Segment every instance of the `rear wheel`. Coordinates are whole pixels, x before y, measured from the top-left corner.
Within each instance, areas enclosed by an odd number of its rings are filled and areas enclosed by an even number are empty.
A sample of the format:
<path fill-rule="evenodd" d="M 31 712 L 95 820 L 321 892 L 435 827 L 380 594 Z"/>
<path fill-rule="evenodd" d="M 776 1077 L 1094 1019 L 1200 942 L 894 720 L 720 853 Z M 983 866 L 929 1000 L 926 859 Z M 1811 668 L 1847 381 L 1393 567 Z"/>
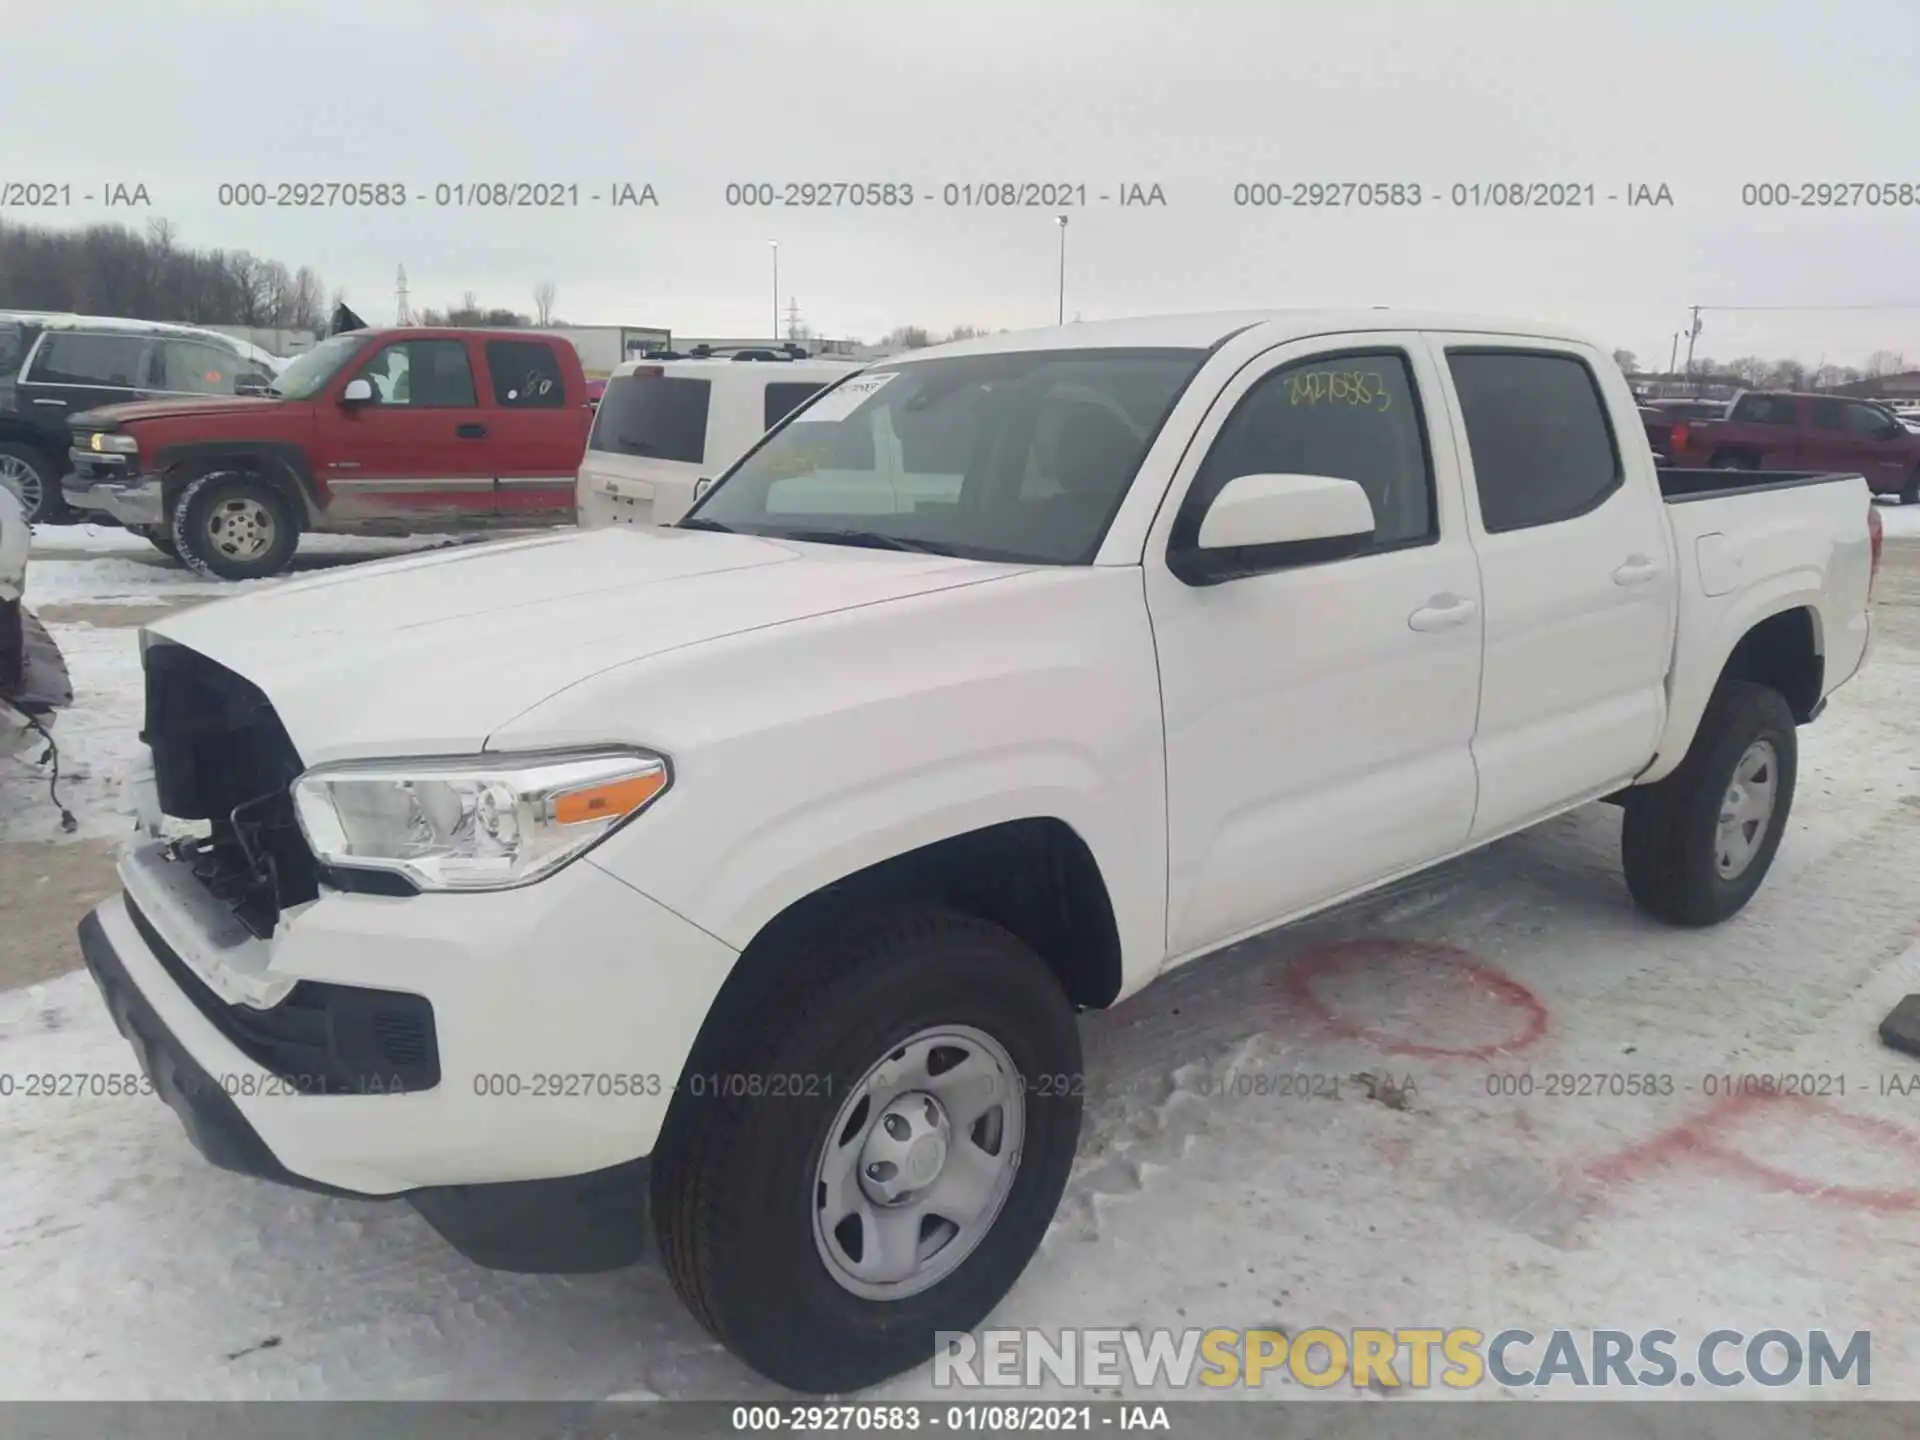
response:
<path fill-rule="evenodd" d="M 13 491 L 29 523 L 49 521 L 65 513 L 65 506 L 59 495 L 57 466 L 44 453 L 28 446 L 12 442 L 0 443 L 0 485 Z"/>
<path fill-rule="evenodd" d="M 248 472 L 220 471 L 198 477 L 189 484 L 173 508 L 170 535 L 179 558 L 200 575 L 227 580 L 259 579 L 277 574 L 288 565 L 298 544 L 298 521 L 292 507 L 267 478 Z"/>
<path fill-rule="evenodd" d="M 1671 924 L 1694 927 L 1716 924 L 1738 912 L 1759 888 L 1779 846 L 1791 805 L 1797 772 L 1797 723 L 1783 696 L 1769 687 L 1738 681 L 1724 683 L 1710 703 L 1682 765 L 1659 783 L 1626 792 L 1622 834 L 1623 862 L 1628 889 L 1641 909 Z"/>
<path fill-rule="evenodd" d="M 1014 1283 L 1042 1239 L 1064 1189 L 1081 1120 L 1080 1043 L 1073 1008 L 1046 964 L 1017 938 L 990 923 L 945 911 L 918 911 L 855 919 L 780 945 L 755 996 L 721 1002 L 695 1055 L 654 1158 L 652 1208 L 663 1259 L 676 1290 L 705 1327 L 750 1365 L 781 1384 L 809 1392 L 843 1392 L 875 1383 L 929 1358 L 938 1333 L 975 1327 Z"/>

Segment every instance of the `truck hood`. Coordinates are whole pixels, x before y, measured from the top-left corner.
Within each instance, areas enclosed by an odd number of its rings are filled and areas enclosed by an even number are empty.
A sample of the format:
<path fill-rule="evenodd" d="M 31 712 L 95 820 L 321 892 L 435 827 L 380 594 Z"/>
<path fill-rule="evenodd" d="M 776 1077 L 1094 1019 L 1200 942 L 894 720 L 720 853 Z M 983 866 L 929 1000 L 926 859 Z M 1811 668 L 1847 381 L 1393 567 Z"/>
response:
<path fill-rule="evenodd" d="M 276 397 L 258 396 L 210 396 L 171 399 L 162 401 L 135 401 L 81 412 L 71 417 L 73 422 L 89 429 L 106 429 L 125 424 L 151 420 L 187 417 L 206 418 L 242 413 L 252 413 L 296 403 Z"/>
<path fill-rule="evenodd" d="M 267 695 L 306 764 L 369 756 L 473 753 L 502 725 L 568 686 L 616 666 L 747 631 L 1019 574 L 1029 567 L 706 532 L 615 528 L 466 546 L 346 568 L 182 612 L 149 626 L 142 636 L 186 645 L 251 681 Z"/>

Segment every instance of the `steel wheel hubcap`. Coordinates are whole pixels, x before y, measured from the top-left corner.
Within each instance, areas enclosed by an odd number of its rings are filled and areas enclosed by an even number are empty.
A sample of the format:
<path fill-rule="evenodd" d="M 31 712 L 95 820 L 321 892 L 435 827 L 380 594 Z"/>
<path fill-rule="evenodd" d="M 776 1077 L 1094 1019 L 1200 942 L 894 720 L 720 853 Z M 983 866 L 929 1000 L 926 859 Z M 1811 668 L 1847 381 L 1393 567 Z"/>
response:
<path fill-rule="evenodd" d="M 27 517 L 31 519 L 37 514 L 44 500 L 43 486 L 38 473 L 17 455 L 0 456 L 0 484 L 13 491 Z"/>
<path fill-rule="evenodd" d="M 1778 784 L 1778 758 L 1772 742 L 1764 739 L 1752 742 L 1737 763 L 1721 805 L 1716 833 L 1716 861 L 1722 879 L 1736 879 L 1747 870 L 1766 835 L 1776 801 Z"/>
<path fill-rule="evenodd" d="M 868 1299 L 899 1299 L 922 1292 L 952 1273 L 988 1234 L 1013 1184 L 1024 1133 L 1024 1093 L 1017 1069 L 1000 1043 L 973 1027 L 945 1026 L 925 1029 L 899 1045 L 854 1086 L 826 1134 L 814 1178 L 814 1238 L 827 1271 L 842 1288 Z"/>
<path fill-rule="evenodd" d="M 206 531 L 213 548 L 228 557 L 245 560 L 255 559 L 267 552 L 273 545 L 277 528 L 273 515 L 263 503 L 255 498 L 240 496 L 218 502 L 207 518 Z"/>

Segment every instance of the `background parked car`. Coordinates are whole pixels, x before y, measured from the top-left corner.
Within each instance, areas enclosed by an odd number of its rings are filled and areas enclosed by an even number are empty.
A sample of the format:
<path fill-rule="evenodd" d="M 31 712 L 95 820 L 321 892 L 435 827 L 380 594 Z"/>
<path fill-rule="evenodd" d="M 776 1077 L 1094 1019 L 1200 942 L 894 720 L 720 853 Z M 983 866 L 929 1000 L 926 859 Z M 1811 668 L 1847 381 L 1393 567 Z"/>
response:
<path fill-rule="evenodd" d="M 578 355 L 566 339 L 537 332 L 416 328 L 351 330 L 325 340 L 290 364 L 261 396 L 178 396 L 143 404 L 113 406 L 73 417 L 71 427 L 73 474 L 63 491 L 69 504 L 126 525 L 208 577 L 251 580 L 286 568 L 304 531 L 387 534 L 564 523 L 574 518 L 574 483 L 591 417 Z"/>
<path fill-rule="evenodd" d="M 1736 398 L 1725 419 L 1686 423 L 1675 435 L 1671 456 L 1677 465 L 1735 469 L 1844 471 L 1862 474 L 1875 494 L 1898 494 L 1905 503 L 1920 501 L 1920 434 L 1910 430 L 1880 404 L 1838 396 L 1770 391 L 1749 391 Z"/>
<path fill-rule="evenodd" d="M 621 363 L 606 386 L 578 472 L 577 511 L 579 524 L 589 527 L 617 524 L 661 525 L 675 522 L 691 507 L 703 482 L 717 476 L 773 426 L 822 389 L 861 367 L 851 362 L 813 359 L 769 350 L 751 350 L 730 357 L 658 358 Z"/>
<path fill-rule="evenodd" d="M 63 502 L 61 480 L 69 468 L 69 417 L 101 405 L 174 396 L 234 395 L 245 384 L 269 384 L 273 371 L 246 352 L 257 351 L 215 331 L 118 318 L 0 311 L 0 481 L 19 497 L 29 522 L 58 522 L 77 518 Z"/>

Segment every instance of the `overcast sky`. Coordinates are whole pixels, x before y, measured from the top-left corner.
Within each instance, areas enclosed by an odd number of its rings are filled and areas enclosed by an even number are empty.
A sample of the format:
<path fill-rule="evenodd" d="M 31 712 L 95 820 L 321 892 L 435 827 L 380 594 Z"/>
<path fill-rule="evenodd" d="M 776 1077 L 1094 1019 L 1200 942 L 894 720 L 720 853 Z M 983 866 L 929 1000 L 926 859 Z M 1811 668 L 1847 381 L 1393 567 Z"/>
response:
<path fill-rule="evenodd" d="M 1617 0 L 1613 3 L 1230 0 L 940 0 L 493 5 L 365 1 L 52 5 L 0 0 L 9 65 L 0 180 L 146 185 L 152 211 L 7 212 L 62 223 L 164 214 L 185 242 L 313 265 L 371 321 L 393 318 L 395 268 L 405 265 L 415 306 L 446 306 L 471 289 L 484 303 L 531 311 L 535 284 L 552 280 L 567 321 L 665 326 L 680 334 L 765 334 L 775 305 L 769 240 L 779 240 L 779 292 L 818 333 L 873 338 L 898 323 L 1024 327 L 1054 320 L 1060 240 L 1053 209 L 990 210 L 942 204 L 944 186 L 1009 180 L 1085 184 L 1089 203 L 1068 212 L 1065 302 L 1069 318 L 1269 305 L 1392 304 L 1553 318 L 1662 364 L 1690 306 L 1911 306 L 1823 313 L 1707 311 L 1699 353 L 1861 361 L 1871 349 L 1903 350 L 1920 365 L 1920 203 L 1886 210 L 1744 207 L 1743 184 L 1861 181 L 1920 187 L 1920 7 L 1916 0 Z M 222 182 L 363 181 L 404 183 L 409 203 L 387 211 L 222 208 Z M 1237 207 L 1236 183 L 1351 180 L 1421 185 L 1419 208 L 1309 211 Z M 911 183 L 916 202 L 893 210 L 728 208 L 727 184 L 808 180 Z M 578 184 L 579 207 L 516 212 L 435 205 L 436 186 L 496 180 Z M 1596 207 L 1555 211 L 1455 207 L 1451 187 L 1509 181 L 1593 185 Z M 620 183 L 654 186 L 658 207 L 611 208 L 604 198 Z M 1672 206 L 1628 208 L 1630 186 L 1670 187 Z M 1121 207 L 1119 193 L 1160 185 L 1165 206 Z"/>

